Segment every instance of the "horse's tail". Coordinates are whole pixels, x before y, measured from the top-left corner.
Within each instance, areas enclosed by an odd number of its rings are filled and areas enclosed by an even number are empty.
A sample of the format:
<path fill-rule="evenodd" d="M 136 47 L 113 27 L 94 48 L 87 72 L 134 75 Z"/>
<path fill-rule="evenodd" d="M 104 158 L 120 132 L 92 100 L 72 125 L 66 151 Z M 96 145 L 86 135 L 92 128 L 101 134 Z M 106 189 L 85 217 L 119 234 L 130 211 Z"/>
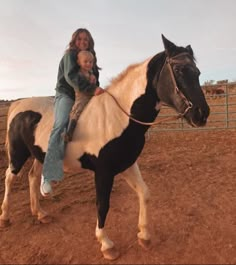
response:
<path fill-rule="evenodd" d="M 40 147 L 34 144 L 35 140 L 34 135 L 35 129 L 42 117 L 42 116 L 39 112 L 35 112 L 30 110 L 25 111 L 16 113 L 16 115 L 11 119 L 10 114 L 11 116 L 11 110 L 10 108 L 8 115 L 7 133 L 6 140 L 6 145 L 9 162 L 11 166 L 11 170 L 15 175 L 19 172 L 26 161 L 30 156 L 36 158 L 39 162 L 43 163 L 45 154 Z"/>

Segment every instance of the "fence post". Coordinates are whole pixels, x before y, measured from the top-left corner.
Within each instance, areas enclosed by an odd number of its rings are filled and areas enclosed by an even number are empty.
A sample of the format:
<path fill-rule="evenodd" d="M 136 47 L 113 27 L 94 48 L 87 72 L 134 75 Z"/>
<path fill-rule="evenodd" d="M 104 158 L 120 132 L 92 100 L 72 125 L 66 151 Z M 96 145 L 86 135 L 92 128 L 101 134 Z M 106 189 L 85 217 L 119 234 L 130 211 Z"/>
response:
<path fill-rule="evenodd" d="M 225 97 L 226 111 L 226 128 L 229 128 L 229 106 L 228 93 L 229 95 L 228 90 L 228 86 L 226 83 L 225 88 L 225 93 L 226 93 Z"/>
<path fill-rule="evenodd" d="M 182 117 L 181 119 L 181 128 L 183 131 L 184 127 L 184 122 Z"/>

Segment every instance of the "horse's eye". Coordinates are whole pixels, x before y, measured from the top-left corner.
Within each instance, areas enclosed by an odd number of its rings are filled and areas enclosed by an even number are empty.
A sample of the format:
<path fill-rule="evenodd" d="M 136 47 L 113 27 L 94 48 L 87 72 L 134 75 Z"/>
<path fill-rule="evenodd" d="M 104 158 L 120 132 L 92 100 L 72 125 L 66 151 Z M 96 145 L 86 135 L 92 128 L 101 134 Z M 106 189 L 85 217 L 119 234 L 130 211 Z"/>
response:
<path fill-rule="evenodd" d="M 174 72 L 179 75 L 182 75 L 183 74 L 183 70 L 182 67 L 177 66 L 175 67 L 174 68 Z"/>

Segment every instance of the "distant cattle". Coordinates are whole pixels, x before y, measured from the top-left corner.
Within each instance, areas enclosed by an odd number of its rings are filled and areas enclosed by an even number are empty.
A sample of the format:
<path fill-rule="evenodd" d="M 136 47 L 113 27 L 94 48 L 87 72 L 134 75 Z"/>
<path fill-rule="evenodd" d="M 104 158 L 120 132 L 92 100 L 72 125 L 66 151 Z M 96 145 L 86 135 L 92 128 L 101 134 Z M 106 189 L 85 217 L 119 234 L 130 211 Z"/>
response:
<path fill-rule="evenodd" d="M 215 94 L 215 96 L 225 94 L 225 91 L 223 87 L 221 86 L 222 87 L 218 87 L 208 86 L 210 87 L 205 87 L 204 90 L 206 95 L 210 95 L 214 96 Z"/>
<path fill-rule="evenodd" d="M 220 95 L 218 94 L 224 94 L 225 92 L 223 88 L 216 88 L 214 92 L 214 94 Z"/>

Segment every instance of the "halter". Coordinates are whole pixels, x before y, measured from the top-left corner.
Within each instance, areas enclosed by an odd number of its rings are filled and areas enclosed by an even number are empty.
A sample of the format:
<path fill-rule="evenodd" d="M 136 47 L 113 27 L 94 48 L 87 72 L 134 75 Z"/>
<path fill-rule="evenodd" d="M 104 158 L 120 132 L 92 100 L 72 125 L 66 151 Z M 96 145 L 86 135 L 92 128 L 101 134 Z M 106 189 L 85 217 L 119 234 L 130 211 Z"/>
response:
<path fill-rule="evenodd" d="M 171 63 L 179 63 L 183 60 L 179 60 L 173 59 L 185 55 L 189 55 L 188 53 L 184 52 L 170 58 L 167 56 L 165 61 L 167 65 L 170 72 L 171 78 L 172 81 L 175 89 L 176 94 L 179 94 L 180 97 L 187 106 L 183 113 L 179 113 L 179 115 L 183 117 L 192 107 L 193 105 L 191 101 L 187 99 L 180 89 L 178 88 L 173 71 L 172 66 L 171 68 Z M 161 73 L 164 67 L 164 65 L 161 71 Z"/>
<path fill-rule="evenodd" d="M 170 72 L 171 77 L 175 90 L 175 91 L 181 98 L 187 106 L 183 113 L 180 113 L 176 116 L 160 119 L 158 121 L 150 122 L 144 122 L 136 119 L 129 113 L 124 109 L 118 101 L 108 90 L 104 90 L 104 92 L 105 92 L 111 96 L 113 98 L 117 105 L 122 111 L 125 114 L 133 121 L 140 124 L 150 126 L 158 124 L 164 122 L 178 119 L 182 117 L 191 109 L 193 105 L 191 101 L 189 101 L 179 89 L 176 82 L 172 67 L 171 68 L 171 63 L 176 63 L 181 61 L 183 60 L 179 60 L 173 59 L 184 55 L 189 55 L 188 53 L 184 52 L 182 53 L 177 55 L 171 58 L 167 57 L 163 66 L 160 73 L 163 71 L 163 70 L 166 63 Z"/>

